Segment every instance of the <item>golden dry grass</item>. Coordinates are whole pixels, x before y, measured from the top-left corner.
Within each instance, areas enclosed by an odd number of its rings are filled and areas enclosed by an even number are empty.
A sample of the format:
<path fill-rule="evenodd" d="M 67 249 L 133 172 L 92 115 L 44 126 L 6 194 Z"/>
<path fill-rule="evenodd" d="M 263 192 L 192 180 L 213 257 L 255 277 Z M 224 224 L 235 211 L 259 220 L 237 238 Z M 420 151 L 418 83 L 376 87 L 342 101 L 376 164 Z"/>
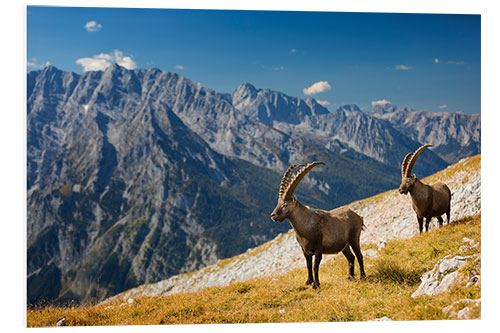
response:
<path fill-rule="evenodd" d="M 475 155 L 477 156 L 470 157 L 466 159 L 461 163 L 454 164 L 447 168 L 441 171 L 427 177 L 422 180 L 425 183 L 432 183 L 441 181 L 445 181 L 450 178 L 454 176 L 458 172 L 465 172 L 464 178 L 460 179 L 460 183 L 463 184 L 468 182 L 468 177 L 467 173 L 474 173 L 481 169 L 481 155 Z"/>
<path fill-rule="evenodd" d="M 320 268 L 321 287 L 317 290 L 305 286 L 306 272 L 305 267 L 280 276 L 238 282 L 229 286 L 208 288 L 199 292 L 135 299 L 131 304 L 127 303 L 73 307 L 58 307 L 50 306 L 27 311 L 27 327 L 53 326 L 62 318 L 66 318 L 66 324 L 73 326 L 114 325 L 233 323 L 314 322 L 345 321 L 364 321 L 386 316 L 394 320 L 435 320 L 447 318 L 442 309 L 460 299 L 481 297 L 480 286 L 465 287 L 465 282 L 448 293 L 430 297 L 426 296 L 413 299 L 411 295 L 418 286 L 420 274 L 431 269 L 439 259 L 449 254 L 460 254 L 460 247 L 464 245 L 463 237 L 481 241 L 481 215 L 470 218 L 466 218 L 436 230 L 405 240 L 389 242 L 377 258 L 365 258 L 367 276 L 365 280 L 347 280 L 347 262 L 343 256 L 339 256 L 332 262 L 324 262 Z M 477 248 L 463 254 L 479 253 L 481 247 Z M 475 310 L 474 315 L 480 318 L 480 310 Z M 465 275 L 469 267 L 461 269 Z M 359 274 L 357 263 L 355 272 Z"/>

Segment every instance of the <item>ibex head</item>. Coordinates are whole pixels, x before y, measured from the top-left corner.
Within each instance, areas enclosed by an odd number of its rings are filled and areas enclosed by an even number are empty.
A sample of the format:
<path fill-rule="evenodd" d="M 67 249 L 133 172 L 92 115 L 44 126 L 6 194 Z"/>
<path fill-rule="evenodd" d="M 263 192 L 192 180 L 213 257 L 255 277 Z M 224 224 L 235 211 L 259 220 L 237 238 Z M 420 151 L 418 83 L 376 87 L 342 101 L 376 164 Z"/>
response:
<path fill-rule="evenodd" d="M 402 180 L 401 184 L 399 188 L 399 194 L 406 194 L 411 191 L 416 181 L 416 176 L 411 174 L 413 166 L 418 157 L 425 148 L 431 147 L 433 146 L 429 144 L 425 144 L 427 145 L 422 146 L 415 151 L 415 153 L 408 153 L 405 157 L 402 164 Z"/>
<path fill-rule="evenodd" d="M 297 198 L 292 196 L 294 191 L 300 182 L 307 173 L 314 167 L 320 164 L 326 164 L 322 162 L 312 162 L 305 166 L 301 164 L 291 165 L 284 174 L 280 186 L 279 195 L 277 204 L 271 215 L 271 220 L 281 222 L 290 216 L 290 213 L 297 204 Z M 291 179 L 294 171 L 300 167 L 304 167 L 297 174 Z"/>

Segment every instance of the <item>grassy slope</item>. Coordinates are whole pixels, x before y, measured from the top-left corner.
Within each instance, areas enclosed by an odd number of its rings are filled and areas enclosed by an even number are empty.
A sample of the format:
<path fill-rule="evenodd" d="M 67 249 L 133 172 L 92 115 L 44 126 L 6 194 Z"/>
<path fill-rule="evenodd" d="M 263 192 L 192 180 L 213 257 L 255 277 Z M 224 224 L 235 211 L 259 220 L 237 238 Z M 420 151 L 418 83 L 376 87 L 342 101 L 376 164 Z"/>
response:
<path fill-rule="evenodd" d="M 154 324 L 221 323 L 296 322 L 333 321 L 362 321 L 387 316 L 394 320 L 422 320 L 447 319 L 441 309 L 462 298 L 481 298 L 480 286 L 465 287 L 465 282 L 446 293 L 430 297 L 426 296 L 413 299 L 409 296 L 418 288 L 420 274 L 433 268 L 437 261 L 447 255 L 480 253 L 480 247 L 464 253 L 459 250 L 464 243 L 462 238 L 466 237 L 477 241 L 481 241 L 481 215 L 470 218 L 465 218 L 437 230 L 402 241 L 390 241 L 377 258 L 364 258 L 368 279 L 351 281 L 346 280 L 348 268 L 344 257 L 339 256 L 332 262 L 325 262 L 320 269 L 321 287 L 318 291 L 304 286 L 306 275 L 305 267 L 280 276 L 239 282 L 226 287 L 207 288 L 199 292 L 160 297 L 149 297 L 137 299 L 132 303 L 117 303 L 74 308 L 70 307 L 59 308 L 51 306 L 35 310 L 29 310 L 27 316 L 27 326 L 54 326 L 57 321 L 64 317 L 67 325 L 131 325 Z M 466 277 L 470 268 L 466 266 L 461 270 Z M 473 315 L 480 318 L 479 309 Z"/>

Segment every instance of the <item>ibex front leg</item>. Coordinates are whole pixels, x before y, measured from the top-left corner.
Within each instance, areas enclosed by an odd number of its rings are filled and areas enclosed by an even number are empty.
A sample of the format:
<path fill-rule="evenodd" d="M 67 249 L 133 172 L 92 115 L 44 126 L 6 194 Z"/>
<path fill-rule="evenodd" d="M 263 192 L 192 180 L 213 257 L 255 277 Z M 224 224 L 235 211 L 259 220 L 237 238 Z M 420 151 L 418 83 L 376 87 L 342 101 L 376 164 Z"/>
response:
<path fill-rule="evenodd" d="M 322 259 L 322 253 L 321 251 L 317 251 L 314 256 L 314 276 L 313 289 L 315 289 L 319 287 L 320 286 L 319 277 L 319 269 L 320 263 Z"/>
<path fill-rule="evenodd" d="M 307 285 L 311 285 L 313 282 L 312 263 L 312 255 L 311 255 L 307 253 L 303 249 L 303 253 L 305 257 L 308 271 L 308 278 L 305 284 Z"/>
<path fill-rule="evenodd" d="M 419 226 L 419 233 L 422 233 L 423 231 L 424 222 L 424 218 L 422 217 L 418 217 L 417 215 L 417 218 Z"/>

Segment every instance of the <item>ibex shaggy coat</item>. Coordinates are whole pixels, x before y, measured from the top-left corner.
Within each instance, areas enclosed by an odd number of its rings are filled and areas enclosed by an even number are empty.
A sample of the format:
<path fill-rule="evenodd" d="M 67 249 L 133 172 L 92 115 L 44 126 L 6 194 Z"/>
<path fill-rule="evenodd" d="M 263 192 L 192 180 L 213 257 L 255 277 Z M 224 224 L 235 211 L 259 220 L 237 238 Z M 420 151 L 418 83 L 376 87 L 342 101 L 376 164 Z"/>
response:
<path fill-rule="evenodd" d="M 425 230 L 428 231 L 430 220 L 436 216 L 441 227 L 443 222 L 442 216 L 445 212 L 447 216 L 447 224 L 450 220 L 451 196 L 451 191 L 445 184 L 441 182 L 429 185 L 423 183 L 414 175 L 410 175 L 416 160 L 422 151 L 427 148 L 432 146 L 428 144 L 419 148 L 413 153 L 408 153 L 405 157 L 402 163 L 402 181 L 398 191 L 402 194 L 410 193 L 413 209 L 416 213 L 419 226 L 419 232 L 422 233 L 423 229 L 423 220 L 425 217 Z"/>
<path fill-rule="evenodd" d="M 323 254 L 334 254 L 342 251 L 349 263 L 349 277 L 354 278 L 354 256 L 350 249 L 354 251 L 359 264 L 361 278 L 365 277 L 363 258 L 360 248 L 360 234 L 363 227 L 363 219 L 348 207 L 343 207 L 328 211 L 317 209 L 312 209 L 300 203 L 292 194 L 304 176 L 315 166 L 324 163 L 320 162 L 314 162 L 307 165 L 292 165 L 284 174 L 280 186 L 278 202 L 271 215 L 272 220 L 281 222 L 285 219 L 289 220 L 295 232 L 297 240 L 301 247 L 306 260 L 308 275 L 306 285 L 312 284 L 314 290 L 320 285 L 318 273 Z M 292 178 L 294 171 L 300 167 L 304 167 Z M 312 270 L 312 261 L 314 255 L 314 277 Z"/>

